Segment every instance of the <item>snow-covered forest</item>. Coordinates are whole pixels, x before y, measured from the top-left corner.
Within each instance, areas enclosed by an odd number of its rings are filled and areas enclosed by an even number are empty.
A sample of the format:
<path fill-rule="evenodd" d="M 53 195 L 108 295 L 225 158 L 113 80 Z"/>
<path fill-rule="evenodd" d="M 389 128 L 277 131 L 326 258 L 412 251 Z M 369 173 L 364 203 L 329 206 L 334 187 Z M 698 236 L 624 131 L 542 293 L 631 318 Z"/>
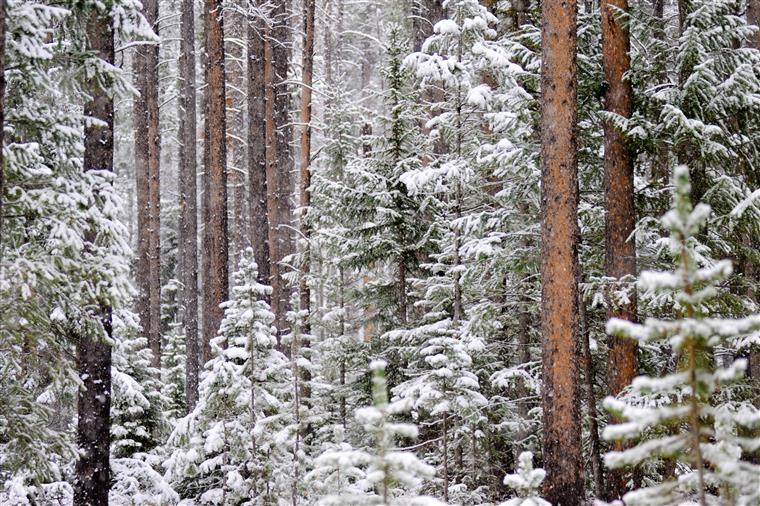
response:
<path fill-rule="evenodd" d="M 0 506 L 363 506 L 601 506 L 760 506 L 760 0 L 0 0 Z"/>

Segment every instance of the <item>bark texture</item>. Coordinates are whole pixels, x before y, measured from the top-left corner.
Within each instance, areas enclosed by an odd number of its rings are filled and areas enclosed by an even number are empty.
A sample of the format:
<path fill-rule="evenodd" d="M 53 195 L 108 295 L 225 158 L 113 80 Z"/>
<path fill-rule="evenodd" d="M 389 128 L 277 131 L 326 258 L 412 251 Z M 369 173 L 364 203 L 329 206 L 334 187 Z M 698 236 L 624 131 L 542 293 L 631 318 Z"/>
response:
<path fill-rule="evenodd" d="M 445 11 L 443 5 L 443 0 L 412 0 L 411 8 L 413 39 L 413 51 L 417 52 L 421 50 L 422 45 L 427 38 L 433 34 L 433 28 L 436 22 L 444 18 Z"/>
<path fill-rule="evenodd" d="M 582 294 L 579 294 L 579 311 L 581 338 L 581 366 L 583 370 L 583 385 L 586 402 L 586 412 L 588 420 L 589 444 L 590 464 L 594 487 L 594 493 L 598 498 L 605 494 L 603 468 L 601 454 L 601 446 L 599 437 L 598 416 L 594 387 L 595 379 L 593 359 L 590 349 L 590 332 L 585 301 Z"/>
<path fill-rule="evenodd" d="M 636 254 L 633 234 L 635 226 L 634 179 L 633 154 L 627 145 L 624 134 L 608 120 L 604 125 L 604 190 L 606 211 L 605 254 L 605 272 L 607 277 L 616 279 L 627 278 L 625 285 L 630 291 L 628 302 L 622 304 L 610 298 L 607 317 L 636 321 L 636 295 L 631 282 L 636 273 Z M 630 38 L 625 22 L 617 13 L 628 11 L 628 0 L 603 0 L 601 6 L 603 53 L 603 65 L 606 81 L 608 85 L 605 97 L 606 110 L 625 118 L 631 118 L 633 104 L 631 84 L 623 77 L 630 69 Z M 637 373 L 637 345 L 632 339 L 609 336 L 609 356 L 608 379 L 610 395 L 616 396 L 632 382 Z M 610 470 L 607 482 L 607 495 L 609 500 L 618 499 L 628 490 L 627 484 L 631 473 L 624 470 Z M 624 447 L 617 441 L 614 446 L 618 451 Z"/>
<path fill-rule="evenodd" d="M 161 349 L 160 312 L 160 147 L 158 89 L 158 71 L 159 45 L 138 45 L 134 56 L 133 67 L 136 88 L 140 94 L 134 101 L 134 133 L 135 167 L 138 213 L 138 234 L 137 257 L 135 272 L 139 294 L 136 307 L 152 353 L 154 367 L 160 367 Z M 144 0 L 143 5 L 143 16 L 158 35 L 158 0 Z"/>
<path fill-rule="evenodd" d="M 541 263 L 542 297 L 543 395 L 544 427 L 543 444 L 544 466 L 546 470 L 545 497 L 556 506 L 573 506 L 582 504 L 584 493 L 583 466 L 581 444 L 580 397 L 578 355 L 578 264 L 577 255 L 579 232 L 577 222 L 578 189 L 576 152 L 577 94 L 576 55 L 576 0 L 544 0 L 542 31 L 543 47 L 542 64 L 541 170 L 542 254 Z"/>
<path fill-rule="evenodd" d="M 3 218 L 3 209 L 5 180 L 4 163 L 2 148 L 4 145 L 4 112 L 5 80 L 4 72 L 5 68 L 5 55 L 6 11 L 6 0 L 0 0 L 0 252 L 3 245 L 3 233 L 4 229 Z"/>
<path fill-rule="evenodd" d="M 77 445 L 81 453 L 76 465 L 76 478 L 74 486 L 74 506 L 107 506 L 110 486 L 110 416 L 111 394 L 111 348 L 109 342 L 112 334 L 111 321 L 111 308 L 105 301 L 99 301 L 96 316 L 102 324 L 103 335 L 93 335 L 90 331 L 80 334 L 77 346 L 77 367 L 82 383 L 78 393 Z M 101 88 L 97 78 L 91 77 L 86 83 L 86 90 L 91 98 L 84 106 L 84 115 L 102 121 L 106 126 L 85 125 L 84 133 L 84 170 L 113 170 L 113 102 L 108 90 Z M 114 45 L 110 15 L 93 10 L 87 22 L 87 32 L 90 48 L 96 56 L 109 63 L 114 62 Z M 85 238 L 89 243 L 95 240 L 94 231 L 90 231 Z"/>
<path fill-rule="evenodd" d="M 226 138 L 228 155 L 227 159 L 228 167 L 229 191 L 231 195 L 232 221 L 230 228 L 230 268 L 234 270 L 248 241 L 248 230 L 246 224 L 248 213 L 248 206 L 246 194 L 246 156 L 245 115 L 246 93 L 245 87 L 246 73 L 245 48 L 240 42 L 246 36 L 245 17 L 242 11 L 243 5 L 239 2 L 230 2 L 225 6 L 226 30 L 225 56 L 226 60 L 225 70 L 226 84 L 227 127 Z"/>
<path fill-rule="evenodd" d="M 747 290 L 747 294 L 753 301 L 758 302 L 758 294 L 756 288 L 760 279 L 760 269 L 756 263 L 747 257 L 742 263 L 742 270 L 750 285 Z M 760 27 L 760 0 L 748 0 L 746 16 L 747 23 L 753 25 Z M 749 375 L 755 383 L 760 383 L 760 352 L 754 351 L 749 352 Z M 748 251 L 757 250 L 760 246 L 760 239 L 747 234 L 741 238 Z M 760 173 L 757 169 L 749 170 L 750 176 L 748 179 L 752 187 L 756 188 L 760 187 Z M 760 30 L 757 30 L 749 42 L 750 47 L 760 50 Z M 755 405 L 760 405 L 760 397 L 755 399 Z"/>
<path fill-rule="evenodd" d="M 259 280 L 262 284 L 270 284 L 269 222 L 267 216 L 266 134 L 265 115 L 265 102 L 266 84 L 264 78 L 264 39 L 265 27 L 259 16 L 249 20 L 247 31 L 248 56 L 247 79 L 248 101 L 248 151 L 247 158 L 249 177 L 249 241 L 254 251 L 254 257 L 258 266 Z"/>
<path fill-rule="evenodd" d="M 267 210 L 269 225 L 270 271 L 272 291 L 271 304 L 275 317 L 275 325 L 278 331 L 278 337 L 287 332 L 288 324 L 285 316 L 290 309 L 290 294 L 283 276 L 287 269 L 282 260 L 294 252 L 294 243 L 292 229 L 293 203 L 292 205 L 294 159 L 290 143 L 292 136 L 292 128 L 289 117 L 291 105 L 290 91 L 287 82 L 290 59 L 290 29 L 288 20 L 289 10 L 289 0 L 276 0 L 273 4 L 272 16 L 273 22 L 265 41 L 265 51 L 264 74 L 266 85 L 265 129 L 266 140 Z"/>
<path fill-rule="evenodd" d="M 760 0 L 748 0 L 747 7 L 747 11 L 746 15 L 748 24 L 760 26 Z M 760 30 L 756 31 L 751 39 L 751 43 L 752 47 L 756 49 L 760 49 Z"/>
<path fill-rule="evenodd" d="M 188 412 L 192 411 L 198 399 L 199 363 L 198 320 L 198 301 L 197 210 L 197 191 L 196 106 L 195 87 L 194 8 L 193 0 L 182 0 L 181 11 L 181 45 L 179 61 L 180 83 L 179 106 L 181 111 L 179 121 L 179 137 L 180 141 L 179 156 L 179 262 L 184 310 L 183 315 L 186 344 L 186 402 Z"/>
<path fill-rule="evenodd" d="M 303 259 L 301 267 L 300 286 L 300 309 L 310 315 L 310 291 L 308 280 L 310 269 L 310 248 L 311 226 L 309 214 L 311 199 L 311 131 L 313 68 L 314 64 L 315 14 L 315 0 L 304 0 L 304 38 L 302 67 L 303 75 L 300 116 L 301 129 L 300 144 L 300 175 L 299 179 L 300 215 L 300 229 L 304 247 L 302 251 Z M 304 331 L 310 333 L 308 315 L 305 322 Z"/>
<path fill-rule="evenodd" d="M 219 329 L 223 315 L 220 304 L 228 299 L 228 234 L 227 201 L 226 132 L 225 66 L 222 0 L 206 0 L 206 64 L 208 89 L 206 97 L 206 133 L 207 164 L 205 174 L 207 180 L 208 218 L 205 224 L 205 247 L 208 252 L 208 268 L 205 279 L 207 294 L 204 310 L 209 315 L 204 337 L 204 361 L 210 359 L 210 348 L 208 344 Z"/>

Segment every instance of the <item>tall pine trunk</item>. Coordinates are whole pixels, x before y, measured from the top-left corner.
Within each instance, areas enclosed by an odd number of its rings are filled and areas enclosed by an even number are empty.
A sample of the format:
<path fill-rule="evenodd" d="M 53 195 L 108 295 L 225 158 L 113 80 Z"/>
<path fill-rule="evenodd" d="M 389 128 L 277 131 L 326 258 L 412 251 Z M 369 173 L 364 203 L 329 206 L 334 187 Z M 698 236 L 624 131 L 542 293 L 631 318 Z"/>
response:
<path fill-rule="evenodd" d="M 748 24 L 756 26 L 760 26 L 760 0 L 748 0 L 746 16 Z M 751 48 L 760 49 L 760 29 L 754 33 L 751 39 Z"/>
<path fill-rule="evenodd" d="M 751 284 L 747 290 L 747 296 L 755 302 L 758 302 L 758 294 L 755 287 L 760 279 L 760 267 L 749 258 L 745 258 L 741 266 L 744 276 L 748 279 Z M 760 0 L 748 0 L 746 15 L 746 20 L 748 24 L 760 27 Z M 760 386 L 760 352 L 756 351 L 750 351 L 749 356 L 749 374 L 755 384 Z M 749 234 L 742 236 L 742 242 L 749 251 L 757 250 L 760 246 L 760 239 L 753 237 Z M 756 188 L 760 187 L 760 172 L 757 168 L 749 169 L 750 176 L 748 179 L 751 187 Z M 759 28 L 749 40 L 749 46 L 760 51 L 760 30 Z M 760 396 L 756 396 L 755 401 L 755 406 L 760 406 Z"/>
<path fill-rule="evenodd" d="M 248 230 L 246 226 L 246 218 L 248 214 L 248 206 L 246 194 L 246 150 L 247 138 L 241 133 L 245 132 L 245 105 L 246 93 L 245 88 L 246 72 L 245 49 L 239 42 L 246 36 L 246 16 L 242 13 L 243 5 L 239 2 L 231 2 L 225 6 L 225 17 L 227 21 L 225 59 L 226 57 L 225 76 L 226 80 L 227 128 L 226 138 L 228 155 L 227 159 L 228 165 L 229 192 L 231 193 L 231 202 L 230 249 L 229 260 L 230 266 L 233 270 L 240 259 L 240 254 L 246 247 L 248 240 Z"/>
<path fill-rule="evenodd" d="M 158 91 L 158 76 L 159 46 L 155 44 L 139 45 L 134 55 L 133 68 L 137 89 L 140 94 L 134 101 L 134 138 L 136 183 L 138 206 L 138 236 L 137 259 L 135 272 L 139 293 L 137 304 L 137 311 L 153 355 L 153 365 L 160 368 L 161 348 L 160 312 L 160 146 Z M 158 0 L 144 0 L 143 5 L 143 14 L 155 33 L 158 33 Z"/>
<path fill-rule="evenodd" d="M 272 292 L 271 305 L 275 315 L 275 322 L 278 332 L 278 341 L 287 331 L 288 326 L 286 316 L 290 308 L 290 296 L 283 275 L 287 269 L 282 263 L 283 259 L 294 252 L 294 246 L 292 228 L 292 204 L 294 160 L 291 146 L 292 130 L 289 117 L 291 104 L 290 90 L 287 82 L 290 59 L 289 0 L 277 0 L 273 3 L 272 16 L 272 27 L 268 31 L 265 42 L 264 74 L 267 88 L 265 100 L 267 198 L 267 211 L 269 223 L 270 267 Z"/>
<path fill-rule="evenodd" d="M 311 200 L 311 132 L 313 71 L 314 63 L 315 21 L 315 0 L 303 0 L 304 28 L 303 50 L 302 61 L 302 86 L 300 120 L 301 125 L 300 146 L 300 175 L 299 179 L 300 223 L 301 239 L 303 246 L 301 253 L 302 257 L 299 288 L 299 304 L 304 316 L 300 339 L 300 343 L 294 343 L 301 350 L 294 350 L 309 359 L 311 324 L 311 293 L 309 283 L 311 264 L 311 222 L 310 210 Z M 301 368 L 301 397 L 304 403 L 310 404 L 311 390 L 310 386 L 311 374 L 309 368 Z"/>
<path fill-rule="evenodd" d="M 77 405 L 77 440 L 80 456 L 76 463 L 76 477 L 74 487 L 74 506 L 107 506 L 110 486 L 110 418 L 111 396 L 111 349 L 110 340 L 112 336 L 111 309 L 108 300 L 99 300 L 96 315 L 102 325 L 102 334 L 98 336 L 93 328 L 88 328 L 79 335 L 77 346 L 77 367 L 82 383 L 79 389 Z M 90 98 L 84 106 L 84 116 L 98 120 L 98 124 L 87 123 L 84 129 L 84 170 L 113 171 L 113 126 L 114 106 L 110 91 L 101 87 L 102 82 L 95 75 L 85 82 L 85 89 Z M 114 62 L 114 42 L 110 15 L 92 8 L 86 28 L 90 49 L 97 57 L 110 64 Z M 89 243 L 95 242 L 95 230 L 88 230 L 85 239 Z"/>
<path fill-rule="evenodd" d="M 636 321 L 636 296 L 632 281 L 636 273 L 636 253 L 633 235 L 635 227 L 634 178 L 633 154 L 627 144 L 624 134 L 609 120 L 604 125 L 604 189 L 606 213 L 605 254 L 605 273 L 608 278 L 616 279 L 627 278 L 624 286 L 632 290 L 626 303 L 609 299 L 607 317 Z M 628 11 L 628 0 L 603 0 L 601 6 L 604 75 L 608 86 L 605 98 L 607 111 L 625 118 L 631 117 L 633 105 L 631 84 L 624 76 L 630 69 L 630 39 L 626 22 L 619 13 Z M 632 339 L 609 336 L 609 358 L 608 379 L 610 395 L 615 396 L 621 393 L 633 380 L 637 373 L 637 345 Z M 607 482 L 607 495 L 610 500 L 620 498 L 627 490 L 630 473 L 623 470 L 611 470 Z M 622 444 L 616 441 L 616 450 L 622 450 Z"/>
<path fill-rule="evenodd" d="M 0 0 L 0 258 L 2 258 L 3 240 L 4 225 L 3 220 L 3 209 L 5 185 L 5 174 L 4 167 L 5 163 L 3 155 L 4 137 L 4 117 L 5 77 L 4 73 L 5 69 L 5 45 L 6 23 L 6 0 Z"/>
<path fill-rule="evenodd" d="M 182 0 L 181 11 L 181 45 L 179 61 L 180 82 L 179 105 L 180 109 L 179 128 L 180 147 L 179 152 L 179 257 L 180 277 L 183 287 L 182 293 L 184 310 L 183 315 L 186 344 L 186 400 L 188 413 L 192 410 L 198 399 L 199 363 L 198 320 L 198 297 L 197 214 L 197 184 L 196 121 L 194 19 L 194 0 Z"/>
<path fill-rule="evenodd" d="M 207 296 L 204 301 L 204 312 L 208 316 L 204 338 L 204 359 L 210 358 L 210 352 L 207 344 L 218 331 L 223 317 L 223 311 L 220 304 L 228 299 L 228 236 L 227 195 L 226 140 L 226 122 L 225 67 L 222 0 L 206 0 L 206 66 L 207 72 L 206 119 L 206 138 L 207 160 L 205 175 L 207 182 L 207 207 L 208 217 L 205 223 L 205 247 L 208 252 L 208 269 L 205 274 Z"/>
<path fill-rule="evenodd" d="M 303 260 L 301 265 L 300 288 L 300 310 L 307 312 L 304 328 L 304 332 L 309 333 L 310 290 L 308 280 L 310 269 L 310 248 L 311 226 L 309 213 L 311 200 L 311 136 L 312 98 L 314 44 L 315 34 L 315 0 L 304 0 L 304 38 L 302 67 L 303 77 L 300 116 L 301 129 L 300 144 L 300 175 L 299 180 L 300 224 L 301 238 L 304 244 L 302 252 Z"/>
<path fill-rule="evenodd" d="M 265 102 L 266 84 L 264 78 L 264 40 L 265 26 L 261 18 L 257 16 L 248 20 L 247 29 L 248 59 L 247 74 L 248 106 L 248 151 L 247 158 L 249 178 L 249 239 L 254 251 L 254 258 L 258 266 L 259 283 L 270 285 L 269 222 L 267 216 L 266 134 L 265 115 Z"/>
<path fill-rule="evenodd" d="M 542 57 L 541 174 L 542 249 L 541 262 L 542 295 L 543 395 L 544 432 L 543 437 L 544 466 L 546 470 L 545 497 L 554 505 L 573 506 L 582 504 L 584 495 L 583 467 L 581 441 L 580 393 L 578 355 L 578 249 L 579 233 L 577 221 L 578 190 L 576 153 L 577 93 L 576 58 L 576 0 L 544 0 L 542 31 L 543 48 Z"/>

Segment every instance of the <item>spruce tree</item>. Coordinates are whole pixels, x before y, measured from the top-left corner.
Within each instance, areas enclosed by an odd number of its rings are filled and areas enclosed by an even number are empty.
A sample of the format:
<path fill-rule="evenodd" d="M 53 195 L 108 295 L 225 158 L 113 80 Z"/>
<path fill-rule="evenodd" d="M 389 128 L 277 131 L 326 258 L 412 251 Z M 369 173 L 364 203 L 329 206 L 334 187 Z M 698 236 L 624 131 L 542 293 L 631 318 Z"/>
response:
<path fill-rule="evenodd" d="M 755 477 L 760 469 L 742 454 L 756 449 L 756 443 L 742 435 L 742 430 L 754 428 L 760 423 L 760 412 L 749 403 L 737 401 L 730 385 L 741 377 L 747 365 L 746 359 L 737 359 L 725 365 L 716 364 L 714 351 L 721 343 L 734 340 L 760 329 L 760 315 L 741 318 L 724 318 L 712 307 L 722 283 L 730 276 L 732 268 L 729 260 L 713 262 L 701 252 L 697 236 L 706 223 L 711 211 L 704 202 L 692 207 L 689 171 L 685 166 L 677 166 L 674 172 L 674 200 L 672 209 L 662 219 L 663 225 L 670 231 L 669 246 L 674 259 L 674 270 L 670 272 L 643 271 L 639 279 L 640 289 L 670 294 L 677 309 L 676 319 L 648 318 L 642 325 L 614 318 L 606 325 L 609 334 L 635 339 L 644 344 L 665 340 L 679 357 L 677 370 L 660 378 L 640 376 L 635 379 L 628 394 L 619 399 L 607 398 L 606 406 L 626 421 L 606 428 L 605 437 L 612 440 L 641 441 L 629 449 L 609 453 L 606 458 L 607 465 L 613 467 L 640 466 L 654 460 L 674 460 L 684 466 L 677 479 L 671 479 L 627 493 L 623 498 L 626 504 L 646 504 L 677 505 L 689 500 L 702 504 L 755 504 L 760 498 Z"/>

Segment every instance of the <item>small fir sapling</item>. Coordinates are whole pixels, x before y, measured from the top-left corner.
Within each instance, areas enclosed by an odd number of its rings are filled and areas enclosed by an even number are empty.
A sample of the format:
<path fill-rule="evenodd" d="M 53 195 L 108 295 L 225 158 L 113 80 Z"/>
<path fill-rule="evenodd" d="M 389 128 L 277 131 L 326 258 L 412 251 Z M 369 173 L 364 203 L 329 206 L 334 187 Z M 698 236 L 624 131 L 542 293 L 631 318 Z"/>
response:
<path fill-rule="evenodd" d="M 607 332 L 612 335 L 631 338 L 643 343 L 666 341 L 679 356 L 679 369 L 660 378 L 640 376 L 634 380 L 629 392 L 620 398 L 606 398 L 605 406 L 625 421 L 608 427 L 604 433 L 605 439 L 639 441 L 629 449 L 606 454 L 606 464 L 613 468 L 641 465 L 656 459 L 673 460 L 679 463 L 677 477 L 627 493 L 623 499 L 628 505 L 679 505 L 684 503 L 754 505 L 760 501 L 760 487 L 756 486 L 760 467 L 741 456 L 760 447 L 756 439 L 741 436 L 744 430 L 760 427 L 760 412 L 748 402 L 738 402 L 730 398 L 730 384 L 741 378 L 748 362 L 740 358 L 725 366 L 715 365 L 714 348 L 760 329 L 760 315 L 731 319 L 711 315 L 711 302 L 718 294 L 720 285 L 732 272 L 730 261 L 709 262 L 695 251 L 699 245 L 696 237 L 710 216 L 710 208 L 705 204 L 691 205 L 691 187 L 688 168 L 679 165 L 674 172 L 674 206 L 661 220 L 670 233 L 670 247 L 677 263 L 673 272 L 643 272 L 639 280 L 640 289 L 672 293 L 677 313 L 674 319 L 648 318 L 642 325 L 614 318 L 608 322 Z"/>

